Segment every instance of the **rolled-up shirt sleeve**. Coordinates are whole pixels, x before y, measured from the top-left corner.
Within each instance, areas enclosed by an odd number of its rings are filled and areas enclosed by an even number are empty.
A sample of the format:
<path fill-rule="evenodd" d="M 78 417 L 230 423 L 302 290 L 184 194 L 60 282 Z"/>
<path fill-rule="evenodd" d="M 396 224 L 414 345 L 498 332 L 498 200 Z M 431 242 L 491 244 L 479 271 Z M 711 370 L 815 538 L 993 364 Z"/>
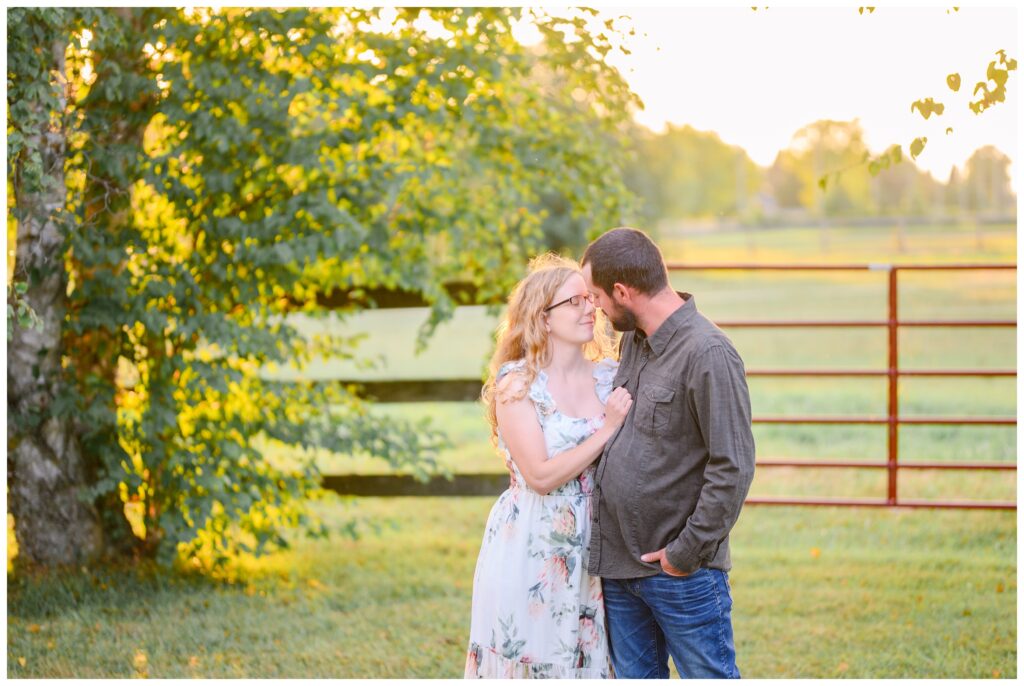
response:
<path fill-rule="evenodd" d="M 712 559 L 736 522 L 753 479 L 755 459 L 755 450 L 751 424 L 751 407 L 745 372 L 742 361 L 734 349 L 721 345 L 712 345 L 695 357 L 687 377 L 687 407 L 694 415 L 708 452 L 703 484 L 695 508 L 677 537 L 666 546 L 666 557 L 671 565 L 690 574 Z"/>

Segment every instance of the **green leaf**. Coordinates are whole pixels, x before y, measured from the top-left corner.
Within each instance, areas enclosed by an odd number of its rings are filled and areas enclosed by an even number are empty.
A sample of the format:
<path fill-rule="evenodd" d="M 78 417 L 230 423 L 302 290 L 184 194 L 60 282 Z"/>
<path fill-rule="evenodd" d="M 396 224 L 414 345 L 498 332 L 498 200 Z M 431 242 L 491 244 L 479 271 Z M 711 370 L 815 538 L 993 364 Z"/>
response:
<path fill-rule="evenodd" d="M 911 104 L 911 111 L 918 110 L 923 117 L 927 120 L 932 114 L 941 115 L 944 111 L 944 105 L 941 103 L 935 103 L 932 98 L 921 99 Z"/>
<path fill-rule="evenodd" d="M 916 159 L 923 151 L 927 142 L 927 137 L 920 137 L 915 139 L 912 142 L 910 146 L 911 157 Z"/>

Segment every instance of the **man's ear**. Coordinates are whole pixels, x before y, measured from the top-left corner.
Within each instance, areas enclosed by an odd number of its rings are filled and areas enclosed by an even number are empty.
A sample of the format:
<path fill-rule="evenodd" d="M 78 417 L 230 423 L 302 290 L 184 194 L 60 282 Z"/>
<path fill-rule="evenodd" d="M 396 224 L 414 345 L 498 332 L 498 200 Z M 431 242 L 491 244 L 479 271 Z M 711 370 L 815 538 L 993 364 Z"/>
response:
<path fill-rule="evenodd" d="M 617 282 L 613 284 L 613 300 L 617 300 L 621 302 L 629 302 L 631 299 L 631 290 L 624 284 Z"/>

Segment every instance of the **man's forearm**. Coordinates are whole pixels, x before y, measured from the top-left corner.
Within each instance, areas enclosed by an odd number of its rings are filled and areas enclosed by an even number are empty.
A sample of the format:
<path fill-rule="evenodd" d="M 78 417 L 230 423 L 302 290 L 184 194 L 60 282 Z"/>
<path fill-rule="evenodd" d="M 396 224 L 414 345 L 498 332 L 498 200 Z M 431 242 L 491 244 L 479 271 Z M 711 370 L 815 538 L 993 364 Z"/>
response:
<path fill-rule="evenodd" d="M 752 468 L 747 476 L 746 470 L 735 470 L 733 479 L 727 483 L 715 483 L 707 478 L 701 491 L 696 507 L 677 537 L 666 548 L 666 556 L 671 564 L 682 572 L 691 573 L 714 558 L 720 544 L 727 536 L 735 524 L 752 480 Z"/>

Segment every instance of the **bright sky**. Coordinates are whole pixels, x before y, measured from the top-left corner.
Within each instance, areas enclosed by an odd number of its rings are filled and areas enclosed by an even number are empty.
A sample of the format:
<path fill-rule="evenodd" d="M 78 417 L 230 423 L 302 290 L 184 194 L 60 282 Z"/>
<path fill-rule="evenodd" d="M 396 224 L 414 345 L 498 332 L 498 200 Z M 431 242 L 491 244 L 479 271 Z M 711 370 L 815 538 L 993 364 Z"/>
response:
<path fill-rule="evenodd" d="M 1006 101 L 977 116 L 967 108 L 975 84 L 985 78 L 986 68 L 1000 48 L 1019 61 L 1017 9 L 961 7 L 957 13 L 944 7 L 878 8 L 871 14 L 858 15 L 856 7 L 836 8 L 771 7 L 754 12 L 749 6 L 712 8 L 686 7 L 630 8 L 600 7 L 602 17 L 629 15 L 637 32 L 628 45 L 634 54 L 608 59 L 622 72 L 646 106 L 636 120 L 659 132 L 667 122 L 690 125 L 700 130 L 716 131 L 726 143 L 742 146 L 759 165 L 769 166 L 799 128 L 819 119 L 860 120 L 868 146 L 877 153 L 898 142 L 907 155 L 912 139 L 927 135 L 928 145 L 916 164 L 945 182 L 953 165 L 961 166 L 976 148 L 991 143 L 1016 161 L 1021 69 L 1010 73 Z M 927 120 L 909 110 L 912 101 L 929 96 L 947 106 L 944 115 Z M 946 75 L 959 72 L 963 82 L 957 94 L 947 88 Z M 1016 190 L 1016 164 L 1010 170 Z"/>

